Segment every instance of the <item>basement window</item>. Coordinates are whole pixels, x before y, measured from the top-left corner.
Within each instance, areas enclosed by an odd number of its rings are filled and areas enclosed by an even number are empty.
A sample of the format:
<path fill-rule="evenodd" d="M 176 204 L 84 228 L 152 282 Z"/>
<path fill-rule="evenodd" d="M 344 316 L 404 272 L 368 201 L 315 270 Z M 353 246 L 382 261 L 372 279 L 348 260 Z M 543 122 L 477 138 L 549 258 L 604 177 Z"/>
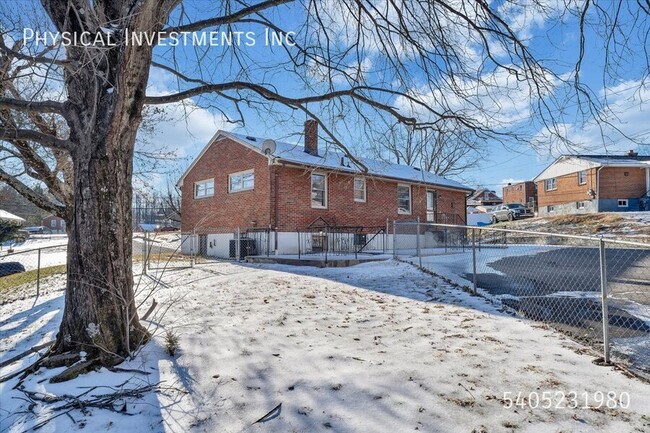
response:
<path fill-rule="evenodd" d="M 547 212 L 550 213 L 554 213 L 555 211 L 555 209 L 553 205 L 548 205 L 547 208 Z"/>
<path fill-rule="evenodd" d="M 580 201 L 576 202 L 576 209 L 580 210 L 584 210 L 585 208 L 585 202 L 583 201 Z"/>
<path fill-rule="evenodd" d="M 628 206 L 628 199 L 618 199 L 618 207 L 623 207 L 627 208 Z"/>
<path fill-rule="evenodd" d="M 214 179 L 210 179 L 206 180 L 200 181 L 194 184 L 194 198 L 199 198 L 210 197 L 214 195 Z"/>

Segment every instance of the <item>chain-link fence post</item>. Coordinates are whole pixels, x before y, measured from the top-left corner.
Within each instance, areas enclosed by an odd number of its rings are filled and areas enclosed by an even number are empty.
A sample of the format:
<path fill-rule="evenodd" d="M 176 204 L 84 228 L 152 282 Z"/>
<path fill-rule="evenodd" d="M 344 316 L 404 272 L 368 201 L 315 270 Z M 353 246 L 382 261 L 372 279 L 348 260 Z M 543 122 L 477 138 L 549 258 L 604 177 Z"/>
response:
<path fill-rule="evenodd" d="M 193 268 L 195 264 L 195 250 L 194 246 L 196 237 L 195 229 L 193 229 L 190 235 L 190 267 Z"/>
<path fill-rule="evenodd" d="M 472 228 L 471 236 L 472 240 L 472 267 L 473 271 L 472 276 L 473 274 L 473 293 L 476 294 L 477 292 L 477 280 L 476 257 L 476 246 L 475 233 L 475 229 Z"/>
<path fill-rule="evenodd" d="M 397 247 L 396 228 L 396 222 L 397 221 L 393 220 L 393 257 L 396 258 L 397 258 Z"/>
<path fill-rule="evenodd" d="M 420 217 L 418 216 L 416 220 L 416 246 L 417 254 L 419 261 L 419 266 L 422 267 L 422 257 L 421 253 L 420 236 Z"/>
<path fill-rule="evenodd" d="M 389 232 L 389 220 L 387 217 L 386 222 L 386 228 L 384 234 L 384 239 L 382 247 L 382 251 L 385 255 L 387 249 L 387 245 Z"/>
<path fill-rule="evenodd" d="M 238 226 L 236 233 L 235 252 L 236 261 L 239 262 L 240 260 L 240 256 L 241 252 L 240 250 L 241 246 L 240 229 Z"/>
<path fill-rule="evenodd" d="M 40 292 L 40 279 L 41 259 L 41 248 L 38 248 L 37 257 L 37 282 L 36 295 L 36 299 L 38 299 Z M 36 301 L 35 299 L 34 304 L 34 306 Z"/>
<path fill-rule="evenodd" d="M 605 246 L 605 241 L 601 238 L 599 242 L 600 274 L 602 307 L 603 342 L 603 356 L 605 364 L 609 364 L 610 360 L 609 324 L 609 319 L 607 299 L 607 280 Z"/>
<path fill-rule="evenodd" d="M 146 232 L 144 232 L 143 235 L 142 258 L 143 256 L 142 271 L 143 275 L 147 275 L 147 243 Z"/>
<path fill-rule="evenodd" d="M 448 229 L 446 226 L 444 229 L 444 241 L 445 253 L 449 252 L 448 251 Z"/>

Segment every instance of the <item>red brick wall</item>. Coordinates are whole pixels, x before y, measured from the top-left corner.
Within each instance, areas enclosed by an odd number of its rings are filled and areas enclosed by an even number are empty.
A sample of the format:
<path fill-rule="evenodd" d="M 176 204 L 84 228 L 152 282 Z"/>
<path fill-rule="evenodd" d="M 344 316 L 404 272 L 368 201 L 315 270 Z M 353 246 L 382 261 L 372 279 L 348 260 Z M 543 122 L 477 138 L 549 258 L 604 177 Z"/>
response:
<path fill-rule="evenodd" d="M 390 220 L 398 219 L 414 220 L 419 216 L 422 221 L 426 221 L 426 190 L 431 188 L 415 185 L 411 185 L 411 215 L 397 214 L 397 184 L 401 182 L 380 179 L 370 177 L 366 177 L 366 202 L 355 202 L 353 184 L 354 176 L 329 172 L 328 176 L 327 209 L 311 208 L 311 171 L 300 168 L 277 167 L 279 192 L 278 209 L 279 218 L 278 225 L 280 230 L 288 231 L 306 227 L 319 217 L 332 221 L 339 225 L 346 225 L 370 227 L 385 227 L 387 217 Z M 465 192 L 437 189 L 438 197 L 437 212 L 457 213 L 463 221 L 465 217 Z"/>
<path fill-rule="evenodd" d="M 539 206 L 540 208 L 548 205 L 561 204 L 589 200 L 587 192 L 591 189 L 596 190 L 596 168 L 587 169 L 587 175 L 586 184 L 578 185 L 578 172 L 573 173 L 566 175 L 557 177 L 557 189 L 549 191 L 545 191 L 545 181 L 537 181 Z"/>
<path fill-rule="evenodd" d="M 65 229 L 64 224 L 64 220 L 59 217 L 52 215 L 50 215 L 42 219 L 41 225 L 46 227 L 52 230 L 63 230 Z M 52 220 L 56 220 L 56 224 L 53 228 L 52 224 Z"/>
<path fill-rule="evenodd" d="M 267 158 L 229 139 L 223 139 L 213 144 L 197 162 L 183 180 L 181 212 L 182 218 L 181 231 L 190 231 L 196 228 L 223 228 L 252 227 L 254 222 L 257 227 L 267 227 L 270 222 L 270 203 L 269 168 Z M 255 174 L 254 190 L 228 193 L 228 175 L 236 172 L 253 169 Z M 214 177 L 215 185 L 214 197 L 194 199 L 194 183 Z"/>
<path fill-rule="evenodd" d="M 339 225 L 347 225 L 369 227 L 384 227 L 387 219 L 401 219 L 414 220 L 419 216 L 422 221 L 426 221 L 426 189 L 437 190 L 437 212 L 457 214 L 463 222 L 465 218 L 465 192 L 415 185 L 411 185 L 411 215 L 405 215 L 397 213 L 397 186 L 399 182 L 366 177 L 366 203 L 354 202 L 353 176 L 329 172 L 328 176 L 327 209 L 316 209 L 311 207 L 311 172 L 305 169 L 280 166 L 268 166 L 267 158 L 229 139 L 224 139 L 211 146 L 185 177 L 182 188 L 182 231 L 190 231 L 196 228 L 251 228 L 254 221 L 257 227 L 273 226 L 283 231 L 293 231 L 297 228 L 303 229 L 320 216 Z M 253 169 L 255 173 L 255 185 L 253 190 L 228 194 L 228 174 Z M 194 183 L 214 177 L 216 191 L 213 197 L 194 199 Z M 275 179 L 277 174 L 278 200 L 275 205 Z"/>
<path fill-rule="evenodd" d="M 605 167 L 600 170 L 600 198 L 605 199 L 630 198 L 638 198 L 646 192 L 646 180 L 645 169 L 629 167 Z M 557 190 L 545 191 L 544 181 L 538 182 L 538 188 L 539 206 L 568 203 L 587 200 L 588 196 L 587 191 L 591 188 L 595 193 L 597 189 L 597 168 L 587 169 L 587 181 L 585 185 L 578 185 L 578 172 L 557 177 Z M 628 175 L 624 176 L 627 171 Z"/>
<path fill-rule="evenodd" d="M 645 168 L 623 167 L 608 167 L 602 169 L 600 173 L 600 198 L 607 199 L 630 198 L 637 198 L 643 196 L 646 191 L 646 175 Z"/>
<path fill-rule="evenodd" d="M 537 195 L 535 189 L 535 183 L 531 181 L 529 182 L 522 182 L 511 185 L 505 186 L 503 189 L 503 203 L 512 203 L 529 204 L 531 197 L 537 202 Z"/>

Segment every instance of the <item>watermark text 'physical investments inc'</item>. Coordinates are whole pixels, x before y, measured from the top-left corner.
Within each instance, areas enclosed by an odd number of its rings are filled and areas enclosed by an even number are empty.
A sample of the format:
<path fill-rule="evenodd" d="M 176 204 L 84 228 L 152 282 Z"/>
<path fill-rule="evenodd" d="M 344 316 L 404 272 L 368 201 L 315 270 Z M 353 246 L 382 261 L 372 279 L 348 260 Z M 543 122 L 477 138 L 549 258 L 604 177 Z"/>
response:
<path fill-rule="evenodd" d="M 146 32 L 114 29 L 110 27 L 102 28 L 97 32 L 84 31 L 78 32 L 43 32 L 28 28 L 23 29 L 23 43 L 32 45 L 53 46 L 60 44 L 64 46 L 87 47 L 102 47 L 106 48 L 121 45 L 141 46 L 145 45 L 174 47 L 179 46 L 198 46 L 215 47 L 238 46 L 252 47 L 261 44 L 266 46 L 295 45 L 295 32 L 277 32 L 268 28 L 260 33 L 252 31 L 221 31 L 187 32 L 164 31 L 156 32 Z"/>

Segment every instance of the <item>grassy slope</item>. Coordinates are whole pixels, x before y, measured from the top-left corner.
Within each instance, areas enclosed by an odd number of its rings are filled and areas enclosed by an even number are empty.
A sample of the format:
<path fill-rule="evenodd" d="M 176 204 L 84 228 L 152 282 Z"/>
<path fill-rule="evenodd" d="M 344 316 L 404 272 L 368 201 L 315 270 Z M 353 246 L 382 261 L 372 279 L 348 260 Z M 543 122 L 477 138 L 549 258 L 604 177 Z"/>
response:
<path fill-rule="evenodd" d="M 584 235 L 627 237 L 637 240 L 650 241 L 650 222 L 637 215 L 626 215 L 618 213 L 602 213 L 596 214 L 563 215 L 552 217 L 543 217 L 496 224 L 496 227 L 505 227 L 516 229 Z"/>

